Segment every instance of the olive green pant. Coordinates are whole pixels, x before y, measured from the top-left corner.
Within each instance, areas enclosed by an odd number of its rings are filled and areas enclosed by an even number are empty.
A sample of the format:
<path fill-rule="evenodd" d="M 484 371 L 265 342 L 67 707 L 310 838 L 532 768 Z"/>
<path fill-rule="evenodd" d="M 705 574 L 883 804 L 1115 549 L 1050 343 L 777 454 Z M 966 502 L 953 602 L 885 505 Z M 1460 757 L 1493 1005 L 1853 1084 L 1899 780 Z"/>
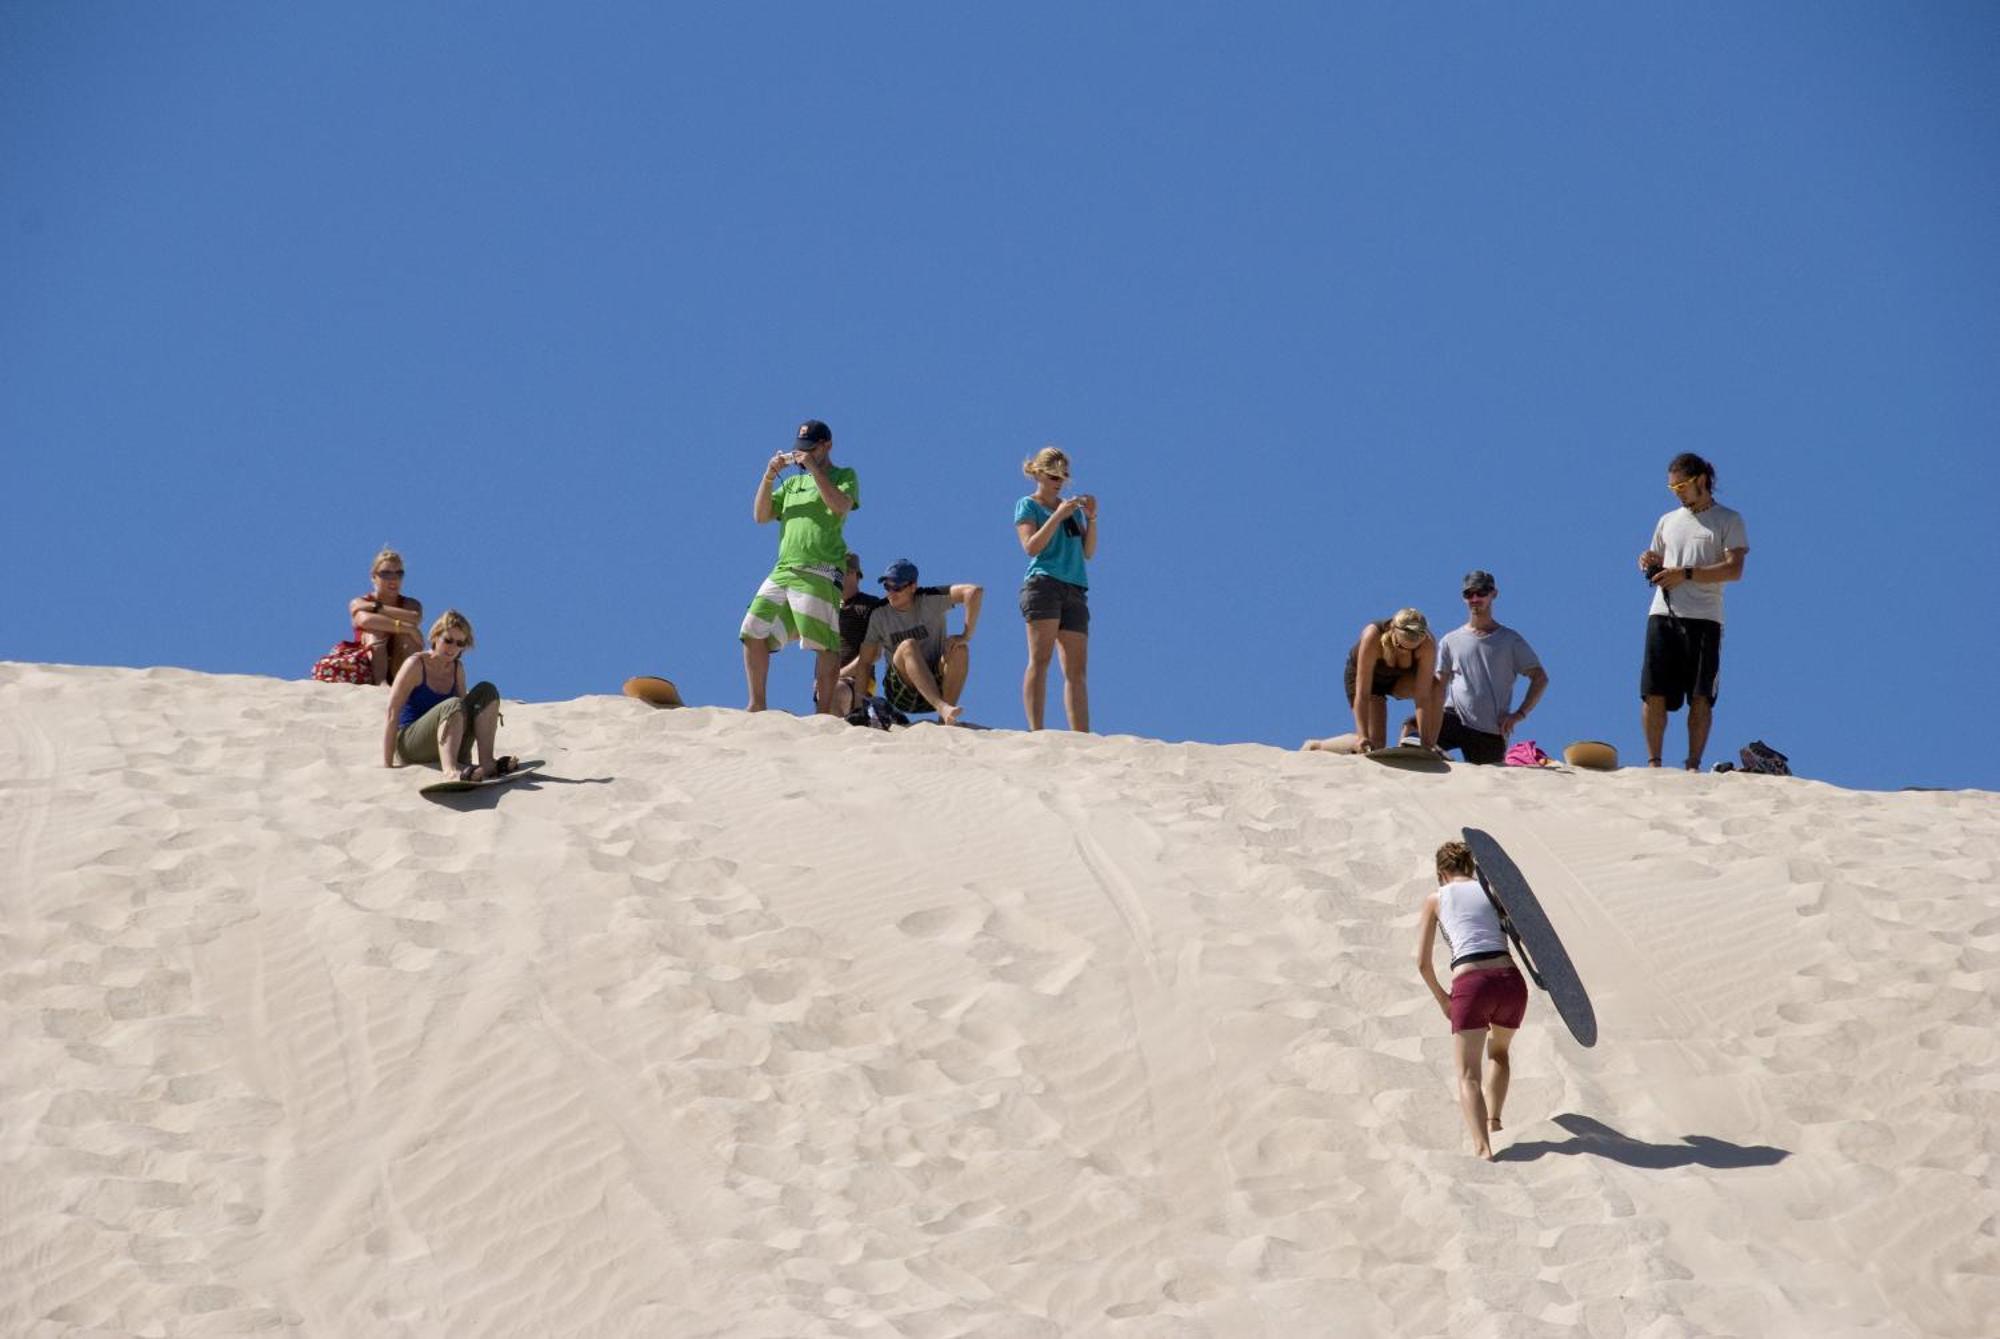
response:
<path fill-rule="evenodd" d="M 480 681 L 463 696 L 444 699 L 397 733 L 397 751 L 405 763 L 434 765 L 440 762 L 439 738 L 443 725 L 455 715 L 464 714 L 465 724 L 458 747 L 456 761 L 461 766 L 471 762 L 476 744 L 473 721 L 480 712 L 489 708 L 498 710 L 500 696 L 496 687 L 488 681 Z"/>

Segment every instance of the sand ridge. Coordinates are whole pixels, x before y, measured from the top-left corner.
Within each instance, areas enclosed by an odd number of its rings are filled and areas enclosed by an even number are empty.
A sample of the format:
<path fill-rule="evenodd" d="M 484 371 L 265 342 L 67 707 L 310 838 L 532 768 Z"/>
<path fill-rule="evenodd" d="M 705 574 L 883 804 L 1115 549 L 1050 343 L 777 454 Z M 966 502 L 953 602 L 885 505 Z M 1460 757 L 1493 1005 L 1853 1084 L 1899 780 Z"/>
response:
<path fill-rule="evenodd" d="M 2000 979 L 2000 800 L 1981 793 L 1878 795 L 1768 778 L 1458 768 L 1442 777 L 1266 748 L 921 728 L 892 735 L 777 714 L 653 709 L 617 696 L 508 706 L 505 739 L 550 760 L 547 776 L 446 807 L 414 796 L 421 774 L 375 767 L 379 693 L 235 676 L 0 664 L 0 1129 L 0 1334 L 1135 1336 L 1985 1334 L 2000 1307 L 1993 1159 L 2000 1076 L 1989 1013 Z M 1433 846 L 1466 824 L 1493 831 L 1533 881 L 1593 993 L 1604 1040 L 1582 1050 L 1537 997 L 1519 1043 L 1501 1162 L 1470 1159 L 1449 1088 L 1449 1036 L 1413 970 L 1414 927 Z"/>

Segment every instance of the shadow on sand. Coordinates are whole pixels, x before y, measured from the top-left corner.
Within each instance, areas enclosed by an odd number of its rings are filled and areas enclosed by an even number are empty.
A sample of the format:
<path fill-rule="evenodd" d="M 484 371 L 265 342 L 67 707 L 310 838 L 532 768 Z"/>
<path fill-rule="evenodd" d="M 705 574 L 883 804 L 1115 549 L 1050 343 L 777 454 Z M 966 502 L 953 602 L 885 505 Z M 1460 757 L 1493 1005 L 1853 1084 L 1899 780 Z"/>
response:
<path fill-rule="evenodd" d="M 1624 1135 L 1597 1120 L 1573 1113 L 1556 1115 L 1553 1121 L 1574 1136 L 1566 1142 L 1534 1141 L 1511 1145 L 1497 1152 L 1495 1161 L 1531 1161 L 1546 1155 L 1594 1155 L 1637 1168 L 1664 1169 L 1693 1166 L 1721 1169 L 1736 1169 L 1776 1165 L 1791 1154 L 1786 1150 L 1769 1146 L 1743 1146 L 1700 1135 L 1686 1135 L 1678 1145 L 1648 1143 Z"/>
<path fill-rule="evenodd" d="M 538 771 L 533 775 L 511 784 L 487 786 L 470 790 L 452 791 L 422 796 L 430 802 L 460 812 L 488 810 L 495 808 L 505 794 L 538 790 L 549 785 L 574 786 L 611 784 L 615 777 L 566 778 Z"/>

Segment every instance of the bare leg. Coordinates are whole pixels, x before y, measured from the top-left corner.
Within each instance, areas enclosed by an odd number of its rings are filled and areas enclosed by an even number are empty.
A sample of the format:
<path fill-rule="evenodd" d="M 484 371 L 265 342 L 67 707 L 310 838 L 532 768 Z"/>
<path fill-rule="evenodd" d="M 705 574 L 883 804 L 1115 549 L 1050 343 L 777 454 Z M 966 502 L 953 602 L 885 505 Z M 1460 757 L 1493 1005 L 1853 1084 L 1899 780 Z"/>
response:
<path fill-rule="evenodd" d="M 771 651 L 768 645 L 760 639 L 751 638 L 742 641 L 746 677 L 749 693 L 748 711 L 760 712 L 766 709 L 766 693 Z"/>
<path fill-rule="evenodd" d="M 461 745 L 465 737 L 465 714 L 461 711 L 453 713 L 440 724 L 437 734 L 440 770 L 448 776 L 456 776 L 459 765 L 458 757 Z"/>
<path fill-rule="evenodd" d="M 1454 1033 L 1453 1037 L 1460 1105 L 1468 1129 L 1472 1136 L 1476 1155 L 1490 1161 L 1493 1157 L 1487 1125 L 1487 1109 L 1481 1087 L 1481 1061 L 1487 1037 L 1487 1028 L 1477 1028 Z"/>
<path fill-rule="evenodd" d="M 1489 1029 L 1490 1034 L 1486 1049 L 1486 1071 L 1484 1094 L 1489 1131 L 1502 1129 L 1501 1119 L 1510 1079 L 1510 1064 L 1509 1047 L 1516 1030 L 1495 1025 Z"/>
<path fill-rule="evenodd" d="M 1050 662 L 1053 656 L 1059 622 L 1053 618 L 1026 622 L 1028 660 L 1023 682 L 1023 703 L 1029 731 L 1038 731 L 1044 728 L 1044 707 L 1046 684 Z"/>
<path fill-rule="evenodd" d="M 1687 729 L 1688 735 L 1688 753 L 1685 765 L 1688 770 L 1699 771 L 1712 720 L 1713 701 L 1699 696 L 1690 696 L 1688 703 Z"/>
<path fill-rule="evenodd" d="M 363 633 L 359 635 L 362 643 L 370 648 L 370 670 L 372 682 L 377 685 L 385 685 L 390 679 L 391 641 L 369 633 Z"/>
<path fill-rule="evenodd" d="M 969 647 L 961 641 L 947 652 L 944 661 L 943 695 L 948 702 L 955 704 L 960 703 L 969 675 Z"/>
<path fill-rule="evenodd" d="M 902 680 L 915 690 L 946 724 L 952 723 L 960 713 L 959 709 L 948 701 L 916 641 L 910 640 L 898 644 L 891 655 L 891 663 Z"/>
<path fill-rule="evenodd" d="M 1090 732 L 1087 678 L 1088 656 L 1088 633 L 1057 632 L 1057 646 L 1065 680 L 1065 709 L 1069 727 L 1072 731 Z"/>
<path fill-rule="evenodd" d="M 1651 695 L 1643 698 L 1642 725 L 1647 745 L 1649 766 L 1660 766 L 1667 715 L 1664 695 Z"/>
<path fill-rule="evenodd" d="M 835 688 L 841 663 L 839 652 L 830 650 L 815 652 L 816 710 L 818 714 L 836 714 Z"/>

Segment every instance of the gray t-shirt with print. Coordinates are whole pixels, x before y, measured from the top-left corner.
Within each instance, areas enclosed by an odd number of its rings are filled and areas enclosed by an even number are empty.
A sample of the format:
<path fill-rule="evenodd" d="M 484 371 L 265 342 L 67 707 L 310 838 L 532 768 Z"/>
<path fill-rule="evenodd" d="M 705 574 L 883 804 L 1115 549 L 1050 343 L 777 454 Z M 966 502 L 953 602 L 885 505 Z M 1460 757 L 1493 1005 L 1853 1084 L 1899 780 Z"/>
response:
<path fill-rule="evenodd" d="M 917 639 L 923 658 L 928 662 L 936 662 L 943 653 L 948 613 L 953 603 L 948 593 L 920 593 L 907 611 L 898 611 L 891 603 L 876 607 L 870 615 L 863 643 L 892 655 L 896 646 L 907 640 Z"/>

